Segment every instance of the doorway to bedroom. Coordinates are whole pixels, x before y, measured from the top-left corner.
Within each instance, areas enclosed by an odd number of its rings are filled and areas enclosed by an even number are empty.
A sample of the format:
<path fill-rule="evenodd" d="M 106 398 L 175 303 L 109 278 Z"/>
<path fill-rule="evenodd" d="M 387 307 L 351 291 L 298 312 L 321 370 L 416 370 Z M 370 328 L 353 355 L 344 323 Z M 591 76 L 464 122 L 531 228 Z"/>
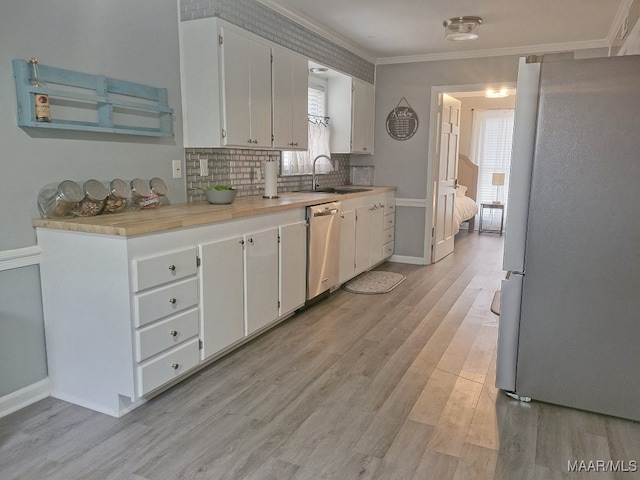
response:
<path fill-rule="evenodd" d="M 453 98 L 458 117 L 457 145 L 452 147 L 450 138 L 441 135 L 450 128 L 445 123 L 455 116 L 439 108 L 432 121 L 440 127 L 435 138 L 437 146 L 434 158 L 434 203 L 432 229 L 432 249 L 431 262 L 436 262 L 454 250 L 454 237 L 460 230 L 471 231 L 478 230 L 481 211 L 485 213 L 482 219 L 483 231 L 492 231 L 501 226 L 501 211 L 506 215 L 513 125 L 513 115 L 515 108 L 515 86 L 508 84 L 497 93 L 484 86 L 472 85 L 447 88 L 443 87 L 431 93 L 438 96 L 436 104 L 445 105 L 446 98 Z M 438 193 L 440 184 L 444 185 L 442 171 L 451 167 L 442 167 L 443 152 L 456 149 L 455 181 L 457 185 L 455 203 L 458 207 L 454 213 L 443 208 L 443 196 Z M 481 209 L 480 204 L 503 205 L 502 209 L 493 208 Z M 472 169 L 477 165 L 477 173 L 469 170 L 469 163 L 457 159 L 470 160 Z M 470 178 L 477 178 L 476 185 L 464 185 L 471 182 Z M 448 248 L 441 248 L 448 243 Z M 474 214 L 475 205 L 478 211 Z"/>

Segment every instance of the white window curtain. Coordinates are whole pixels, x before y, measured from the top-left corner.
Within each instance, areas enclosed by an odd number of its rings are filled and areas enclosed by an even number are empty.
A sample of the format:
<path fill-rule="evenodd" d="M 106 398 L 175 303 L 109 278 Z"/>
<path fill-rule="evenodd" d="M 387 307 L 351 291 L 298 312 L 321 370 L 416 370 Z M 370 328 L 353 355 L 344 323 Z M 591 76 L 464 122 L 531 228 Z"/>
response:
<path fill-rule="evenodd" d="M 309 82 L 308 95 L 308 112 L 309 116 L 308 129 L 308 150 L 303 152 L 297 151 L 282 151 L 282 175 L 308 174 L 312 173 L 313 159 L 322 154 L 330 156 L 330 130 L 326 116 L 326 86 L 319 80 L 314 79 Z M 316 164 L 316 173 L 329 173 L 332 169 L 331 162 L 324 158 L 320 158 Z"/>
<path fill-rule="evenodd" d="M 470 157 L 478 166 L 478 180 L 477 197 L 478 203 L 491 203 L 495 201 L 506 203 L 508 196 L 509 173 L 510 169 L 513 127 L 514 109 L 494 109 L 490 110 L 473 110 L 472 138 L 471 142 Z M 505 173 L 504 185 L 496 187 L 492 183 L 493 173 Z"/>

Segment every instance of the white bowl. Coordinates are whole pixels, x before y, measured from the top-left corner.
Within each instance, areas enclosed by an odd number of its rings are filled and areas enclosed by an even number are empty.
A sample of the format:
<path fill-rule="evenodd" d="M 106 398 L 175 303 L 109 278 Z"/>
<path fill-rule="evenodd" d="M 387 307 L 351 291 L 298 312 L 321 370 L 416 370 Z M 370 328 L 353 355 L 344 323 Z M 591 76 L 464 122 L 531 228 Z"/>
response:
<path fill-rule="evenodd" d="M 237 194 L 237 190 L 226 190 L 204 189 L 205 195 L 209 203 L 214 204 L 230 204 L 234 201 Z"/>

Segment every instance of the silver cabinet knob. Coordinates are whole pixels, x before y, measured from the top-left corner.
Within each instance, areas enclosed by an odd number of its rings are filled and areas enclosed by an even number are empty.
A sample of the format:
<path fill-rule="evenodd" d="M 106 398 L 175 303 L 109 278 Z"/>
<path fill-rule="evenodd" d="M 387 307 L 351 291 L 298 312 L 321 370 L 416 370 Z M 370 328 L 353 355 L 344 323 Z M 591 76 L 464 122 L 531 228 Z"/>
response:
<path fill-rule="evenodd" d="M 246 244 L 245 243 L 244 240 L 239 240 L 239 244 L 242 245 Z"/>
<path fill-rule="evenodd" d="M 170 298 L 169 300 L 169 304 L 170 303 L 174 305 L 177 303 L 177 299 L 175 298 Z"/>
<path fill-rule="evenodd" d="M 178 333 L 176 330 L 172 330 L 171 332 L 170 330 L 170 335 L 174 337 L 177 337 Z"/>
<path fill-rule="evenodd" d="M 249 238 L 248 241 L 249 243 L 253 244 L 254 241 L 253 238 Z"/>
<path fill-rule="evenodd" d="M 175 272 L 176 270 L 176 269 L 175 265 L 169 265 L 169 269 L 171 272 Z"/>
<path fill-rule="evenodd" d="M 171 368 L 175 370 L 177 370 L 179 368 L 179 364 L 177 363 L 173 363 L 172 365 L 171 363 Z"/>

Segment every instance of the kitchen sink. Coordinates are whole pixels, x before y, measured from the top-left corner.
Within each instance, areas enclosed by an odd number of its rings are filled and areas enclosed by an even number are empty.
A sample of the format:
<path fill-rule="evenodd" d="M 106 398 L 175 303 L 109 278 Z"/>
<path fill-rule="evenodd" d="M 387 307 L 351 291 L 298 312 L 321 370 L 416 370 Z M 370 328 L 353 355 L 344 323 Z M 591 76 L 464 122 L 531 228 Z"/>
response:
<path fill-rule="evenodd" d="M 367 192 L 373 190 L 370 188 L 359 188 L 343 187 L 345 188 L 337 187 L 338 188 L 332 187 L 328 187 L 324 188 L 320 188 L 315 190 L 301 190 L 297 193 L 326 193 L 343 194 L 356 193 Z"/>

